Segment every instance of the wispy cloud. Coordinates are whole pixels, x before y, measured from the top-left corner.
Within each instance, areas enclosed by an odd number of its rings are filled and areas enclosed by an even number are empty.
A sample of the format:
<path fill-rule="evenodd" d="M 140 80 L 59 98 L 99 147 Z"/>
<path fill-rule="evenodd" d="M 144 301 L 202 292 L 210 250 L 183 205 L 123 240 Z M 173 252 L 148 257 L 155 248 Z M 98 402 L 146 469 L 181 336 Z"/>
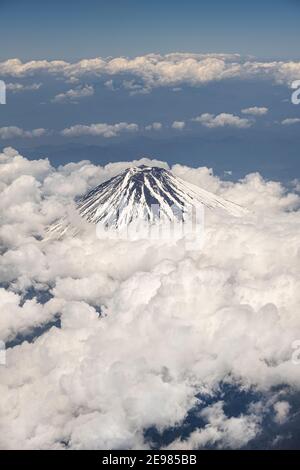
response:
<path fill-rule="evenodd" d="M 282 126 L 283 125 L 291 125 L 300 123 L 300 118 L 287 118 L 281 121 Z"/>
<path fill-rule="evenodd" d="M 64 93 L 61 93 L 55 96 L 52 101 L 54 103 L 63 103 L 68 102 L 77 103 L 79 99 L 80 100 L 84 98 L 89 97 L 94 95 L 94 90 L 93 86 L 85 85 L 85 86 L 74 88 L 76 89 L 71 89 Z"/>

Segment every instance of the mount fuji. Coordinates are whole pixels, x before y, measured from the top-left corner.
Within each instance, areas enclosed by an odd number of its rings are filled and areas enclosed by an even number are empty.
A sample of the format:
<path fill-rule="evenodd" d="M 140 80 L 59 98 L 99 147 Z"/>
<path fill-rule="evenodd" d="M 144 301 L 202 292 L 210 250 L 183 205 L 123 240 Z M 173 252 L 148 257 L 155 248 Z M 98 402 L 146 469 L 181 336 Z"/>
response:
<path fill-rule="evenodd" d="M 100 223 L 107 228 L 121 229 L 129 225 L 140 221 L 152 224 L 158 222 L 162 223 L 166 221 L 179 221 L 184 222 L 192 209 L 198 206 L 214 209 L 221 209 L 232 216 L 242 216 L 248 211 L 237 204 L 224 199 L 183 180 L 164 168 L 142 165 L 128 168 L 119 174 L 91 190 L 80 198 L 76 204 L 76 209 L 81 218 L 91 223 L 96 224 Z M 70 229 L 70 224 L 63 220 L 50 227 L 49 232 L 61 235 Z"/>

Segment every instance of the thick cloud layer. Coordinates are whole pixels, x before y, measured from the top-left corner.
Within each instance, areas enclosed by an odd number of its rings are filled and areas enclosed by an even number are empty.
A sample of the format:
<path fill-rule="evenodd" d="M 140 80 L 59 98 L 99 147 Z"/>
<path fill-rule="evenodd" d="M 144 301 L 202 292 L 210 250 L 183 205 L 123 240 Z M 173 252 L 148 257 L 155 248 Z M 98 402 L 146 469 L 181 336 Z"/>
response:
<path fill-rule="evenodd" d="M 100 168 L 85 160 L 54 169 L 47 160 L 29 161 L 9 147 L 0 155 L 1 193 L 1 239 L 0 340 L 7 342 L 6 366 L 0 366 L 1 386 L 0 448 L 146 448 L 150 445 L 143 431 L 154 426 L 160 431 L 182 423 L 190 409 L 197 405 L 204 424 L 187 437 L 174 440 L 169 447 L 192 448 L 210 446 L 238 448 L 245 445 L 260 433 L 264 413 L 270 409 L 278 426 L 289 419 L 290 405 L 278 394 L 269 395 L 274 387 L 284 384 L 296 392 L 300 387 L 299 367 L 293 360 L 293 343 L 300 338 L 300 266 L 299 259 L 300 197 L 294 193 L 287 193 L 280 183 L 264 181 L 259 174 L 252 174 L 237 183 L 223 182 L 207 168 L 191 168 L 176 164 L 171 171 L 184 179 L 249 208 L 251 212 L 242 219 L 207 211 L 204 246 L 190 250 L 181 239 L 178 243 L 97 239 L 95 226 L 88 226 L 80 235 L 59 240 L 43 240 L 45 228 L 72 208 L 74 198 L 137 162 L 113 163 Z M 266 398 L 250 405 L 247 412 L 235 417 L 227 415 L 224 402 L 220 400 L 209 406 L 202 396 L 214 396 L 223 382 L 258 391 Z M 169 167 L 166 163 L 143 159 L 138 162 Z"/>
<path fill-rule="evenodd" d="M 204 83 L 232 78 L 250 79 L 258 77 L 274 80 L 279 83 L 291 83 L 299 78 L 300 72 L 300 61 L 259 61 L 252 57 L 243 57 L 237 54 L 204 54 L 182 53 L 171 53 L 166 55 L 154 54 L 149 54 L 132 58 L 125 57 L 84 59 L 76 63 L 71 63 L 59 60 L 50 61 L 44 60 L 34 60 L 24 63 L 18 59 L 11 59 L 0 63 L 0 75 L 4 77 L 28 77 L 40 72 L 54 75 L 63 76 L 72 81 L 92 76 L 112 76 L 123 74 L 125 78 L 129 75 L 143 82 L 144 87 L 130 80 L 124 80 L 124 87 L 130 89 L 134 92 L 139 91 L 143 92 L 159 86 L 176 86 L 184 83 L 193 86 L 198 86 Z M 108 86 L 113 88 L 113 83 L 109 79 Z"/>

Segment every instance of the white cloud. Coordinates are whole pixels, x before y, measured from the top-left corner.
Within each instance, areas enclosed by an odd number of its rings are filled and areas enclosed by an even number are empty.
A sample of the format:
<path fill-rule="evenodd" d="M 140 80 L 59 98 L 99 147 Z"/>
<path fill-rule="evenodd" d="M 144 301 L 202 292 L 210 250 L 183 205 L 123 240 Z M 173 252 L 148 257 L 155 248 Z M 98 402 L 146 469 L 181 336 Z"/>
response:
<path fill-rule="evenodd" d="M 185 122 L 183 121 L 175 121 L 173 122 L 171 127 L 174 129 L 179 130 L 183 130 L 185 126 Z"/>
<path fill-rule="evenodd" d="M 133 95 L 141 94 L 145 94 L 149 93 L 150 89 L 148 87 L 144 87 L 144 86 L 140 84 L 135 82 L 135 80 L 124 80 L 122 83 L 123 87 L 130 92 L 130 95 L 135 96 Z"/>
<path fill-rule="evenodd" d="M 279 401 L 274 404 L 275 415 L 274 419 L 276 423 L 281 424 L 285 423 L 287 420 L 288 419 L 291 406 L 290 405 L 287 401 Z"/>
<path fill-rule="evenodd" d="M 40 241 L 47 226 L 72 208 L 72 199 L 123 170 L 139 163 L 169 167 L 166 163 L 145 158 L 137 162 L 119 162 L 101 167 L 85 161 L 54 168 L 45 160 L 28 160 L 9 147 L 0 156 L 0 234 L 2 249 L 0 280 L 7 287 L 0 290 L 1 313 L 0 320 L 1 337 L 6 341 L 60 318 L 61 328 L 54 326 L 30 343 L 26 341 L 6 351 L 7 365 L 1 368 L 1 425 L 0 448 L 62 449 L 66 446 L 75 449 L 148 448 L 144 430 L 155 425 L 160 431 L 182 424 L 190 410 L 197 404 L 205 425 L 170 446 L 191 449 L 208 446 L 238 448 L 248 443 L 260 432 L 262 412 L 258 405 L 235 417 L 226 412 L 226 403 L 218 401 L 208 406 L 197 398 L 199 393 L 214 398 L 220 384 L 227 381 L 244 390 L 252 388 L 264 395 L 283 384 L 298 393 L 300 386 L 299 369 L 292 362 L 292 342 L 300 338 L 299 240 L 300 196 L 289 192 L 278 182 L 266 181 L 258 174 L 252 174 L 235 183 L 221 180 L 207 168 L 191 168 L 181 165 L 172 166 L 172 171 L 184 179 L 251 209 L 242 220 L 206 210 L 205 242 L 202 249 L 190 250 L 183 243 L 171 244 L 144 240 L 137 242 L 97 239 L 94 226 L 88 226 L 80 235 L 57 240 Z M 276 399 L 274 406 L 276 425 L 288 416 L 287 405 L 275 404 L 286 400 Z M 29 289 L 40 294 L 32 299 L 23 298 Z M 50 300 L 39 298 L 46 293 L 53 296 Z"/>
<path fill-rule="evenodd" d="M 59 308 L 63 308 L 64 302 L 62 301 L 57 301 L 57 299 L 52 299 L 44 305 L 39 304 L 35 299 L 25 301 L 21 307 L 21 296 L 7 290 L 0 288 L 0 302 L 1 308 L 0 327 L 1 337 L 4 339 L 25 333 L 36 326 L 44 324 L 56 314 Z M 35 253 L 39 258 L 40 254 L 36 249 Z M 40 259 L 36 260 L 38 266 Z"/>
<path fill-rule="evenodd" d="M 227 113 L 221 113 L 217 115 L 209 114 L 210 113 L 205 113 L 191 120 L 198 122 L 207 127 L 211 128 L 224 127 L 226 126 L 240 128 L 249 128 L 254 123 L 251 120 Z"/>
<path fill-rule="evenodd" d="M 132 79 L 125 79 L 133 86 L 141 87 L 139 92 L 146 92 L 155 87 L 164 86 L 178 87 L 183 84 L 198 86 L 205 83 L 233 78 L 246 79 L 266 79 L 281 83 L 290 84 L 300 76 L 300 61 L 259 61 L 254 58 L 242 57 L 237 54 L 204 54 L 182 53 L 171 53 L 166 55 L 152 54 L 131 58 L 122 57 L 85 59 L 75 63 L 57 60 L 53 61 L 31 61 L 23 63 L 20 59 L 11 59 L 0 63 L 0 76 L 24 77 L 42 73 L 63 76 L 68 80 L 74 80 L 78 78 L 123 75 L 135 77 Z M 144 82 L 136 83 L 134 79 Z M 136 93 L 137 89 L 130 92 Z"/>
<path fill-rule="evenodd" d="M 224 403 L 220 401 L 213 405 L 205 408 L 201 411 L 200 415 L 207 423 L 205 427 L 192 432 L 186 440 L 175 440 L 169 447 L 169 449 L 180 450 L 195 450 L 211 446 L 217 446 L 217 448 L 228 448 L 237 449 L 245 445 L 260 433 L 260 420 L 258 416 L 254 414 L 244 415 L 228 418 L 225 414 L 223 410 Z"/>
<path fill-rule="evenodd" d="M 48 160 L 49 159 L 32 160 L 32 161 L 20 155 L 16 150 L 11 147 L 6 147 L 1 155 L 0 161 L 1 167 L 1 182 L 6 184 L 10 184 L 16 179 L 20 176 L 28 175 L 33 176 L 37 181 L 44 180 L 46 176 L 52 173 L 52 168 Z"/>
<path fill-rule="evenodd" d="M 296 178 L 296 180 L 295 178 L 292 182 L 292 186 L 296 192 L 300 192 L 300 180 Z"/>
<path fill-rule="evenodd" d="M 43 128 L 39 128 L 31 130 L 25 130 L 16 126 L 6 126 L 8 127 L 4 127 L 0 128 L 0 139 L 4 139 L 23 138 L 29 138 L 40 137 L 46 134 L 47 130 Z"/>
<path fill-rule="evenodd" d="M 35 91 L 41 88 L 42 84 L 40 83 L 35 83 L 27 85 L 25 85 L 21 83 L 7 83 L 6 85 L 6 89 L 10 91 L 12 91 L 12 93 L 16 93 L 26 91 Z"/>
<path fill-rule="evenodd" d="M 85 85 L 85 86 L 74 88 L 76 89 L 71 89 L 64 93 L 61 93 L 55 96 L 52 101 L 54 103 L 58 103 L 71 102 L 75 103 L 79 100 L 84 98 L 89 97 L 94 95 L 94 90 L 93 86 Z"/>
<path fill-rule="evenodd" d="M 146 126 L 145 125 L 145 130 L 149 131 L 153 130 L 158 131 L 162 129 L 162 123 L 158 122 L 153 122 L 153 123 Z"/>
<path fill-rule="evenodd" d="M 251 107 L 243 109 L 240 111 L 244 114 L 252 115 L 256 116 L 260 116 L 264 115 L 268 113 L 268 108 L 266 107 L 261 107 L 253 106 L 255 107 Z"/>
<path fill-rule="evenodd" d="M 122 132 L 134 132 L 138 131 L 138 125 L 134 123 L 121 122 L 114 124 L 99 123 L 88 125 L 84 125 L 80 124 L 72 126 L 61 131 L 61 134 L 66 137 L 79 136 L 83 135 L 102 136 L 106 138 L 114 137 L 118 135 Z"/>
<path fill-rule="evenodd" d="M 287 118 L 283 120 L 282 120 L 281 124 L 284 125 L 291 125 L 300 123 L 300 118 Z"/>

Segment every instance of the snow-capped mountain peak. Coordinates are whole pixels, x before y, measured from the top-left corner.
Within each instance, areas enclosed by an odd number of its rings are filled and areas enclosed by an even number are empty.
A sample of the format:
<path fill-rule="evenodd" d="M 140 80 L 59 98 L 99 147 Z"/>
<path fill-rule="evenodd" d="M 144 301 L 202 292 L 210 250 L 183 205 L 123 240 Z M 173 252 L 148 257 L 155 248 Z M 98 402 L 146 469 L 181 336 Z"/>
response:
<path fill-rule="evenodd" d="M 184 223 L 195 208 L 221 209 L 230 215 L 239 216 L 245 214 L 246 210 L 237 204 L 224 199 L 183 180 L 164 168 L 141 165 L 128 168 L 117 175 L 99 185 L 81 197 L 77 202 L 77 211 L 83 219 L 91 223 L 114 229 L 122 229 L 136 223 L 143 223 L 150 224 L 179 221 Z M 52 227 L 49 231 L 62 234 L 69 231 L 70 224 L 65 221 L 60 221 Z M 71 232 L 76 233 L 73 227 Z"/>
<path fill-rule="evenodd" d="M 233 215 L 240 215 L 245 211 L 242 207 L 214 195 L 196 186 L 182 180 L 164 168 L 143 165 L 129 168 L 107 181 L 101 184 L 82 197 L 78 202 L 79 213 L 90 222 L 96 223 L 100 222 L 112 226 L 118 227 L 129 224 L 138 219 L 142 219 L 151 222 L 158 220 L 184 220 L 187 212 L 194 206 L 201 204 L 209 208 L 221 208 Z"/>

